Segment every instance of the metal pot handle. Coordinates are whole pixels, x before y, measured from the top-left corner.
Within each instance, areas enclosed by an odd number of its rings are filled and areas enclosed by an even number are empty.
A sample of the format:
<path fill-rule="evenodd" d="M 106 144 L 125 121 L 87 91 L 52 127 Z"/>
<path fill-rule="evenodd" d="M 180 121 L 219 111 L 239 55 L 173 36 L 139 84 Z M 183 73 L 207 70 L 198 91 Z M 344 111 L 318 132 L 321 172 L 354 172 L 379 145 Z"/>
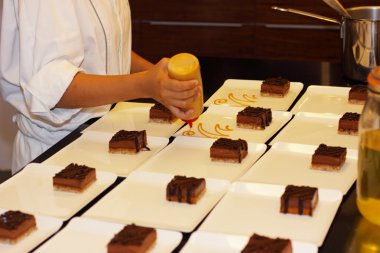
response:
<path fill-rule="evenodd" d="M 289 8 L 281 8 L 276 6 L 272 6 L 271 8 L 279 11 L 293 13 L 318 19 L 323 20 L 329 22 L 335 23 L 340 25 L 341 23 L 341 22 L 335 19 L 320 15 L 311 13 L 298 10 Z"/>

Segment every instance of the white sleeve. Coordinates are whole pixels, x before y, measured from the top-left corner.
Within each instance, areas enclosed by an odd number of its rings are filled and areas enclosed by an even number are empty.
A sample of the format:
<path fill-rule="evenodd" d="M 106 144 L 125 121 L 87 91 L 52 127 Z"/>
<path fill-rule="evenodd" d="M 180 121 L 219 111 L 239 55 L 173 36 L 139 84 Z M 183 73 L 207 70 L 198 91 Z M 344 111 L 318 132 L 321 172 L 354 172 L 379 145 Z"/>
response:
<path fill-rule="evenodd" d="M 70 118 L 73 114 L 77 113 L 79 109 L 70 110 L 64 109 L 53 109 L 60 99 L 76 74 L 81 71 L 80 66 L 83 60 L 85 50 L 75 7 L 75 0 L 19 0 L 18 13 L 18 19 L 20 35 L 20 82 L 26 103 L 31 113 L 61 123 Z"/>

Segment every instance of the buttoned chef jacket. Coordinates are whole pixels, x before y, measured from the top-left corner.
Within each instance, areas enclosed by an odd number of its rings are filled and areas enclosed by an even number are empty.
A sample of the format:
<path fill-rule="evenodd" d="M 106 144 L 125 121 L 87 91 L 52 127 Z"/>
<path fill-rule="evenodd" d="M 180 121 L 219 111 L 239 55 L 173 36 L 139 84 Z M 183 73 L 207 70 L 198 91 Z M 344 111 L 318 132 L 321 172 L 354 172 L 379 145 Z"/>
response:
<path fill-rule="evenodd" d="M 130 70 L 131 48 L 131 25 L 129 4 L 128 0 L 3 0 L 3 13 L 1 30 L 0 53 L 0 90 L 4 99 L 16 108 L 19 113 L 12 118 L 17 125 L 19 130 L 16 136 L 13 149 L 12 171 L 15 172 L 90 118 L 97 117 L 105 114 L 109 109 L 111 105 L 88 108 L 64 109 L 55 107 L 74 77 L 79 72 L 104 75 L 128 74 Z"/>

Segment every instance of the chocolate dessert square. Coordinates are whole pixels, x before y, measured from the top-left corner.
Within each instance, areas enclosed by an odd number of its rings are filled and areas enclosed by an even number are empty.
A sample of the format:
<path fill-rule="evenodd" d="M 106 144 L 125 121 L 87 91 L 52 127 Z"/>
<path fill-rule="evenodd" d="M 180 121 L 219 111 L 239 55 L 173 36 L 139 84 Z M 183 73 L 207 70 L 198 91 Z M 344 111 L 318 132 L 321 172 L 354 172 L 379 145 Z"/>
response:
<path fill-rule="evenodd" d="M 34 216 L 30 214 L 24 213 L 20 211 L 8 211 L 0 215 L 0 241 L 6 242 L 11 244 L 15 243 L 25 236 L 26 236 L 36 228 L 36 220 Z"/>
<path fill-rule="evenodd" d="M 288 239 L 276 238 L 275 239 L 264 236 L 259 235 L 257 234 L 253 234 L 250 238 L 247 244 L 243 250 L 242 249 L 241 253 L 292 253 L 292 245 L 290 240 Z"/>
<path fill-rule="evenodd" d="M 347 150 L 348 149 L 344 147 L 334 146 L 328 146 L 324 144 L 320 144 L 318 148 L 317 148 L 312 156 L 312 160 L 311 165 L 312 169 L 315 169 L 331 171 L 338 171 L 344 163 L 346 158 Z"/>
<path fill-rule="evenodd" d="M 147 146 L 147 139 L 146 132 L 145 130 L 139 131 L 132 131 L 120 130 L 113 136 L 109 142 L 109 153 L 135 154 L 144 149 L 149 150 Z"/>
<path fill-rule="evenodd" d="M 61 190 L 75 192 L 82 192 L 92 184 L 96 179 L 96 170 L 85 165 L 80 165 L 72 163 L 56 174 L 53 178 L 53 185 L 55 190 Z"/>
<path fill-rule="evenodd" d="M 128 252 L 133 253 L 141 253 L 148 252 L 157 239 L 157 233 L 155 229 L 146 227 L 138 226 L 133 224 L 126 226 L 111 239 L 107 246 L 107 253 L 124 253 Z"/>
<path fill-rule="evenodd" d="M 287 185 L 284 192 L 281 197 L 281 201 L 280 212 L 286 214 L 286 213 L 302 215 L 308 215 L 312 216 L 314 210 L 317 205 L 318 201 L 318 189 L 314 187 L 304 186 Z"/>
<path fill-rule="evenodd" d="M 338 134 L 358 135 L 358 131 L 359 125 L 360 114 L 357 113 L 347 112 L 339 119 L 338 130 Z"/>
<path fill-rule="evenodd" d="M 174 122 L 177 118 L 173 115 L 169 109 L 168 109 L 163 105 L 159 103 L 154 104 L 150 109 L 149 114 L 149 120 L 150 122 L 161 123 L 169 124 Z"/>
<path fill-rule="evenodd" d="M 230 139 L 226 138 L 219 138 L 214 142 L 210 148 L 210 157 L 212 161 L 220 161 L 237 163 L 241 163 L 242 160 L 247 156 L 248 152 L 248 145 L 246 141 L 241 139 L 235 140 Z"/>
<path fill-rule="evenodd" d="M 268 78 L 264 80 L 261 86 L 261 96 L 281 97 L 283 97 L 288 93 L 290 86 L 290 81 L 286 79 L 281 77 L 278 77 L 274 78 Z"/>
<path fill-rule="evenodd" d="M 269 126 L 272 121 L 272 114 L 271 109 L 264 108 L 258 107 L 252 107 L 248 106 L 238 113 L 236 118 L 237 124 L 238 127 L 243 128 L 254 129 L 259 130 L 263 130 L 266 128 L 265 127 Z"/>
<path fill-rule="evenodd" d="M 166 199 L 169 201 L 179 202 L 183 203 L 194 204 L 198 201 L 201 196 L 205 191 L 206 186 L 206 182 L 204 178 L 200 178 L 181 176 L 176 175 L 168 184 L 166 190 Z"/>
<path fill-rule="evenodd" d="M 364 104 L 367 99 L 368 96 L 367 85 L 356 85 L 352 87 L 351 88 L 349 91 L 349 97 L 348 99 L 349 103 L 356 104 Z"/>

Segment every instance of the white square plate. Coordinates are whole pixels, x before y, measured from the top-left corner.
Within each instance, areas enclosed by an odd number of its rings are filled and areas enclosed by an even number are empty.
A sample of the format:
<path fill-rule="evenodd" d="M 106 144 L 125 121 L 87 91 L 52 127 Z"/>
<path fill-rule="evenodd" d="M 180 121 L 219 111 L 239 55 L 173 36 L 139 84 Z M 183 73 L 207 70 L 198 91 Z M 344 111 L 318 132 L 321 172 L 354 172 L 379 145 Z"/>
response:
<path fill-rule="evenodd" d="M 0 252 L 5 253 L 12 253 L 29 252 L 58 230 L 62 225 L 63 221 L 59 219 L 51 217 L 36 215 L 34 215 L 36 220 L 37 229 L 33 231 L 29 234 L 22 238 L 14 244 L 5 243 L 0 241 Z M 0 209 L 0 214 L 4 213 L 8 210 Z"/>
<path fill-rule="evenodd" d="M 246 245 L 249 240 L 249 236 L 233 235 L 229 234 L 211 233 L 199 231 L 195 231 L 191 236 L 189 240 L 181 251 L 183 253 L 240 253 L 241 251 Z M 292 245 L 293 253 L 318 253 L 318 247 L 314 244 L 302 242 L 292 241 Z"/>
<path fill-rule="evenodd" d="M 193 123 L 192 129 L 187 125 L 178 131 L 175 135 L 178 136 L 188 136 L 208 138 L 217 138 L 224 137 L 233 139 L 237 139 L 239 138 L 244 139 L 249 142 L 264 143 L 269 139 L 283 126 L 291 119 L 292 115 L 290 112 L 272 111 L 272 123 L 263 130 L 256 130 L 252 129 L 238 128 L 236 122 L 236 117 L 239 111 L 241 111 L 245 108 L 239 107 L 212 106 L 208 108 L 206 112 L 201 115 L 198 120 Z"/>
<path fill-rule="evenodd" d="M 54 190 L 53 185 L 53 176 L 65 167 L 36 164 L 33 163 L 28 165 L 20 172 L 0 185 L 0 208 L 23 211 L 28 213 L 44 215 L 56 217 L 66 220 L 73 216 L 77 212 L 116 181 L 116 175 L 108 172 L 96 171 L 97 180 L 82 193 L 77 193 Z"/>
<path fill-rule="evenodd" d="M 42 253 L 50 253 L 52 252 L 57 253 L 76 252 L 107 253 L 107 245 L 114 235 L 118 233 L 126 224 L 111 223 L 83 218 L 74 217 L 66 227 L 46 243 L 37 249 L 35 252 Z M 168 231 L 157 229 L 157 239 L 154 245 L 149 251 L 151 253 L 169 253 L 180 243 L 182 236 L 180 232 Z"/>
<path fill-rule="evenodd" d="M 107 195 L 87 211 L 84 215 L 86 217 L 110 221 L 127 222 L 132 222 L 142 226 L 176 230 L 184 232 L 191 232 L 202 220 L 222 197 L 227 190 L 229 185 L 228 181 L 216 179 L 206 179 L 206 191 L 196 204 L 191 204 L 166 201 L 166 186 L 175 175 L 134 171 L 121 183 Z"/>
<path fill-rule="evenodd" d="M 299 112 L 330 113 L 343 115 L 346 112 L 352 112 L 361 113 L 364 105 L 352 104 L 348 102 L 349 87 L 342 87 L 322 86 L 310 85 L 302 97 L 298 101 L 294 107 L 292 108 L 291 112 L 295 114 Z"/>
<path fill-rule="evenodd" d="M 339 120 L 342 115 L 330 114 L 306 113 L 300 112 L 295 115 L 291 122 L 271 141 L 271 145 L 277 142 L 283 142 L 304 144 L 315 145 L 324 144 L 332 146 L 340 146 L 353 149 L 357 149 L 359 144 L 359 136 L 338 134 L 338 130 Z"/>
<path fill-rule="evenodd" d="M 115 154 L 109 152 L 109 141 L 115 133 L 112 133 L 86 131 L 83 135 L 42 163 L 44 164 L 66 166 L 70 163 L 73 162 L 80 164 L 85 164 L 88 166 L 93 167 L 99 170 L 113 172 L 120 176 L 126 176 L 135 169 L 166 146 L 169 142 L 169 138 L 147 136 L 147 141 L 150 151 L 146 150 L 142 150 L 136 154 Z"/>
<path fill-rule="evenodd" d="M 180 128 L 185 124 L 184 122 L 178 119 L 178 120 L 170 124 L 157 123 L 149 122 L 149 112 L 150 108 L 155 104 L 151 103 L 144 103 L 124 102 L 120 102 L 109 112 L 101 118 L 84 130 L 82 132 L 90 131 L 99 131 L 104 132 L 115 133 L 120 130 L 123 129 L 131 131 L 132 130 L 146 130 L 148 136 L 170 137 Z"/>
<path fill-rule="evenodd" d="M 230 163 L 218 161 L 211 161 L 210 156 L 210 148 L 215 140 L 213 139 L 180 136 L 175 138 L 173 142 L 151 159 L 138 168 L 138 170 L 164 173 L 208 178 L 216 178 L 234 181 L 248 170 L 265 151 L 267 146 L 263 144 L 248 143 L 248 155 L 243 159 L 241 163 Z"/>
<path fill-rule="evenodd" d="M 321 246 L 337 211 L 342 199 L 341 192 L 334 190 L 318 189 L 319 195 L 319 202 L 312 216 L 288 214 L 280 213 L 280 198 L 284 191 L 285 186 L 248 183 L 242 183 L 238 182 L 233 184 L 229 191 L 202 224 L 199 230 L 201 231 L 234 234 L 250 236 L 254 233 L 261 234 L 271 237 L 275 237 L 288 238 L 292 240 L 308 242 Z"/>
<path fill-rule="evenodd" d="M 224 82 L 224 84 L 206 101 L 205 106 L 223 105 L 225 106 L 242 107 L 250 106 L 270 108 L 274 110 L 280 110 L 287 111 L 291 105 L 303 88 L 303 84 L 298 82 L 291 82 L 288 94 L 284 98 L 268 97 L 264 97 L 260 95 L 262 80 L 250 80 L 229 79 Z"/>
<path fill-rule="evenodd" d="M 340 171 L 335 172 L 331 171 L 324 171 L 311 169 L 311 158 L 318 146 L 305 145 L 301 144 L 283 143 L 275 143 L 268 152 L 243 175 L 239 180 L 249 182 L 274 184 L 285 185 L 289 184 L 302 185 L 306 185 L 320 188 L 335 189 L 340 191 L 345 195 L 349 189 L 357 178 L 357 150 L 348 149 L 345 162 Z"/>

